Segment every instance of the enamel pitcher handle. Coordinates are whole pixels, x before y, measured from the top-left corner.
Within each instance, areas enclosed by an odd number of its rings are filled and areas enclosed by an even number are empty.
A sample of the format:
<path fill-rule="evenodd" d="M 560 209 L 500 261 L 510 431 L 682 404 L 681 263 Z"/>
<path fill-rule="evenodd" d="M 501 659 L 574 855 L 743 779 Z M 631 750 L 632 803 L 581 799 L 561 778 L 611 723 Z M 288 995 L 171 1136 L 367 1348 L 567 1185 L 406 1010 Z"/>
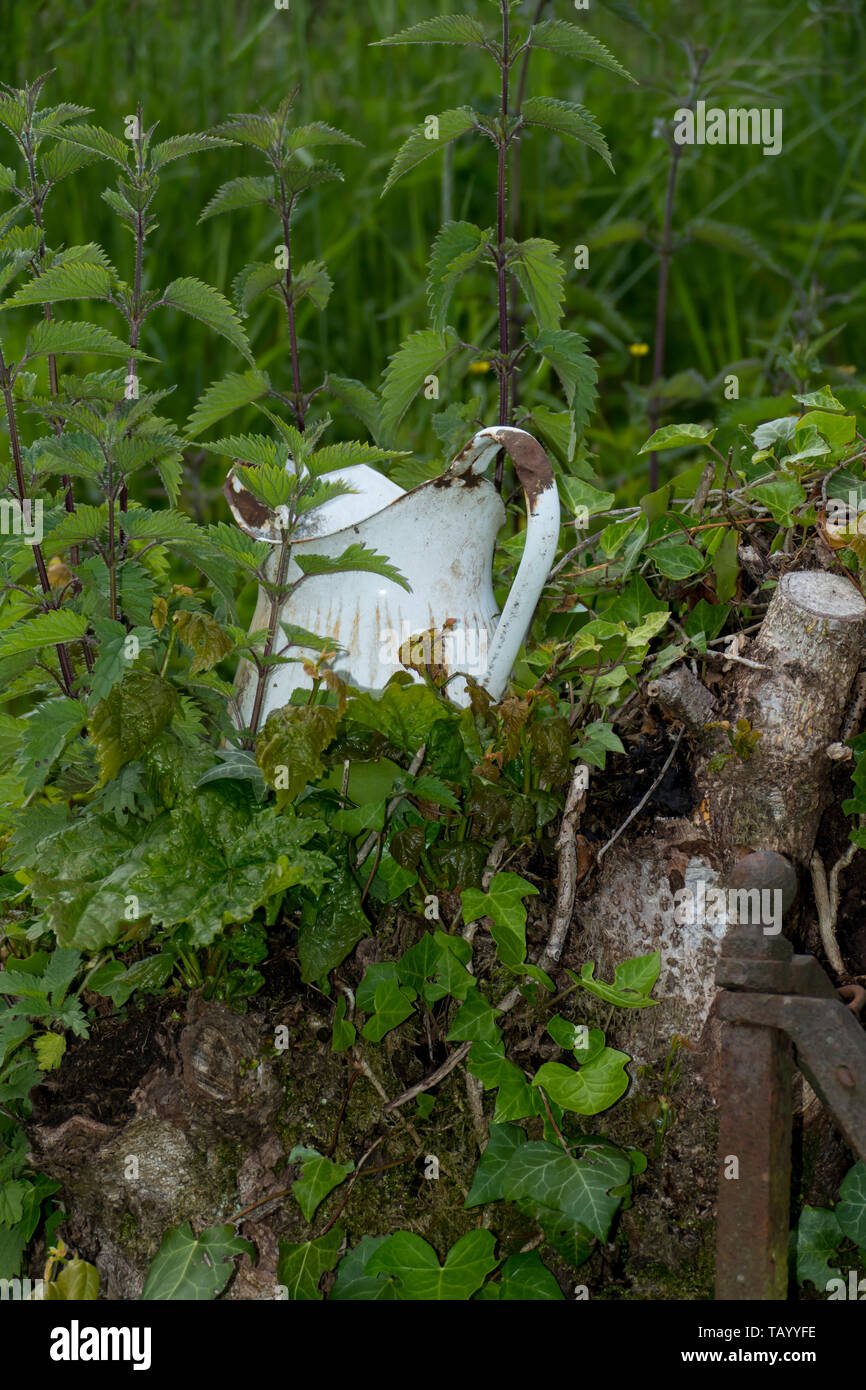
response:
<path fill-rule="evenodd" d="M 496 703 L 501 699 L 550 570 L 557 548 L 560 526 L 560 505 L 551 462 L 542 445 L 528 431 L 508 426 L 494 426 L 479 430 L 452 463 L 452 471 L 482 473 L 502 448 L 512 460 L 523 488 L 527 514 L 526 538 L 523 554 L 490 646 L 487 672 L 481 683 Z M 459 704 L 468 704 L 468 692 L 465 681 L 459 676 L 450 684 L 449 695 Z"/>

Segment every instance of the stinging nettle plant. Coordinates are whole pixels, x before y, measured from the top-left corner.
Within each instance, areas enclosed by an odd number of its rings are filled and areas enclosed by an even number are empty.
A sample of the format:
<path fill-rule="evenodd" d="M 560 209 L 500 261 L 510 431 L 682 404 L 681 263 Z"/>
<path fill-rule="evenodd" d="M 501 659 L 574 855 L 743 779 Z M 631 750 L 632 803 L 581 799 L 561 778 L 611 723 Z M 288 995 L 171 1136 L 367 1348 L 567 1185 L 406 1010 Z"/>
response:
<path fill-rule="evenodd" d="M 509 236 L 508 179 L 510 157 L 522 135 L 538 127 L 587 146 L 613 168 L 607 143 L 592 113 L 577 102 L 524 94 L 526 62 L 533 49 L 547 50 L 564 58 L 590 62 L 626 79 L 634 80 L 604 44 L 579 26 L 561 19 L 546 19 L 515 32 L 510 19 L 517 0 L 493 0 L 500 12 L 498 32 L 491 32 L 476 18 L 464 15 L 434 17 L 379 42 L 385 45 L 416 43 L 456 44 L 479 49 L 491 57 L 499 75 L 499 99 L 496 114 L 482 114 L 467 105 L 428 117 L 396 153 L 383 193 L 423 160 L 466 133 L 479 133 L 493 143 L 497 161 L 496 223 L 486 229 L 466 221 L 448 221 L 438 233 L 431 252 L 428 281 L 432 328 L 413 333 L 389 361 L 382 392 L 382 420 L 386 433 L 395 430 L 424 381 L 461 353 L 472 362 L 487 360 L 498 378 L 498 424 L 514 423 L 515 385 L 526 352 L 552 368 L 565 392 L 571 418 L 563 452 L 570 462 L 595 400 L 596 367 L 582 335 L 562 326 L 566 276 L 554 242 L 536 236 L 520 242 Z M 481 264 L 492 265 L 496 275 L 498 338 L 495 351 L 463 341 L 447 320 L 454 291 L 461 278 Z M 519 285 L 535 323 L 536 333 L 525 332 L 520 343 L 511 342 L 515 307 L 510 303 L 512 279 Z M 550 429 L 549 413 L 541 411 L 535 423 L 543 434 Z M 502 459 L 496 468 L 496 485 L 502 487 Z M 513 79 L 519 59 L 523 66 L 518 84 Z"/>

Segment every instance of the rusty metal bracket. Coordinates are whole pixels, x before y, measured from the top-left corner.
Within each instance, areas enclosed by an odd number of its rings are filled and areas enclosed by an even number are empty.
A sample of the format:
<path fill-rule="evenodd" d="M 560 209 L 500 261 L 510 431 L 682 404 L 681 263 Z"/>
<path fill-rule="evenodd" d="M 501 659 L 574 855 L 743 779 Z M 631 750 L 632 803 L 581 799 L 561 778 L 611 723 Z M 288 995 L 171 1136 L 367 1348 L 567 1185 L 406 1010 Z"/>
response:
<path fill-rule="evenodd" d="M 716 972 L 722 1023 L 716 1300 L 783 1300 L 787 1297 L 793 1072 L 796 1065 L 831 1113 L 847 1142 L 860 1158 L 866 1159 L 866 1034 L 851 1007 L 845 1004 L 814 956 L 795 955 L 790 942 L 760 921 L 728 927 Z M 748 855 L 736 865 L 739 886 L 760 887 L 771 860 L 779 883 L 794 870 L 780 855 Z"/>

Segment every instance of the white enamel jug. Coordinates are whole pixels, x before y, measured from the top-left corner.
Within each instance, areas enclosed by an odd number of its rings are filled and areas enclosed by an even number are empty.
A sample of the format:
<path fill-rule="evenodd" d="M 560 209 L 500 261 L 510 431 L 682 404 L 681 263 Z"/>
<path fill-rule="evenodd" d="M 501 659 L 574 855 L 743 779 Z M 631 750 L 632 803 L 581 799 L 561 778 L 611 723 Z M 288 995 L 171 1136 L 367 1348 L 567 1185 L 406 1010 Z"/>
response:
<path fill-rule="evenodd" d="M 342 481 L 354 489 L 306 512 L 292 539 L 292 553 L 338 557 L 351 545 L 363 544 L 389 559 L 408 582 L 410 591 L 377 574 L 358 571 L 308 577 L 283 603 L 278 619 L 332 639 L 338 651 L 330 666 L 351 685 L 364 690 L 381 690 L 395 671 L 402 670 L 400 647 L 413 635 L 435 630 L 443 636 L 432 644 L 429 659 L 455 673 L 445 686 L 450 700 L 463 707 L 470 701 L 465 676 L 472 676 L 496 702 L 501 698 L 555 555 L 560 525 L 559 501 L 550 460 L 541 445 L 528 432 L 512 427 L 489 427 L 477 432 L 444 474 L 407 492 L 364 464 L 321 474 L 321 482 Z M 524 490 L 528 515 L 524 551 L 502 614 L 498 616 L 492 585 L 492 562 L 496 537 L 505 519 L 505 508 L 492 483 L 482 476 L 502 447 L 510 455 Z M 237 524 L 251 537 L 280 545 L 279 520 L 259 504 L 230 472 L 224 491 Z M 269 667 L 258 727 L 269 713 L 287 703 L 294 689 L 312 687 L 302 663 L 313 655 L 306 650 L 290 661 Z M 236 696 L 242 724 L 250 725 L 258 676 L 252 664 L 243 660 L 236 679 Z M 268 627 L 271 600 L 261 588 L 250 631 Z M 286 582 L 297 580 L 302 572 L 291 558 Z M 276 555 L 268 561 L 268 579 L 275 577 Z"/>

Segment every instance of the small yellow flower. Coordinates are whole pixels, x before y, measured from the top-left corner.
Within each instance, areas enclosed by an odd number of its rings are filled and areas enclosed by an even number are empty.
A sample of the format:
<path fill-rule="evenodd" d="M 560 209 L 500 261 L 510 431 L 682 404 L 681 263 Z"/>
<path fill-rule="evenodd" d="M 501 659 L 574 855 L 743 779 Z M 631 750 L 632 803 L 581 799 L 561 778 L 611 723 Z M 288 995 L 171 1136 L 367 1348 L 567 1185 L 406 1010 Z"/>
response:
<path fill-rule="evenodd" d="M 649 344 L 642 342 L 629 344 L 629 354 L 635 357 L 643 357 L 649 353 Z"/>
<path fill-rule="evenodd" d="M 491 363 L 488 361 L 478 361 L 470 363 L 469 368 L 470 373 L 477 373 L 475 374 L 485 373 L 491 370 Z"/>

